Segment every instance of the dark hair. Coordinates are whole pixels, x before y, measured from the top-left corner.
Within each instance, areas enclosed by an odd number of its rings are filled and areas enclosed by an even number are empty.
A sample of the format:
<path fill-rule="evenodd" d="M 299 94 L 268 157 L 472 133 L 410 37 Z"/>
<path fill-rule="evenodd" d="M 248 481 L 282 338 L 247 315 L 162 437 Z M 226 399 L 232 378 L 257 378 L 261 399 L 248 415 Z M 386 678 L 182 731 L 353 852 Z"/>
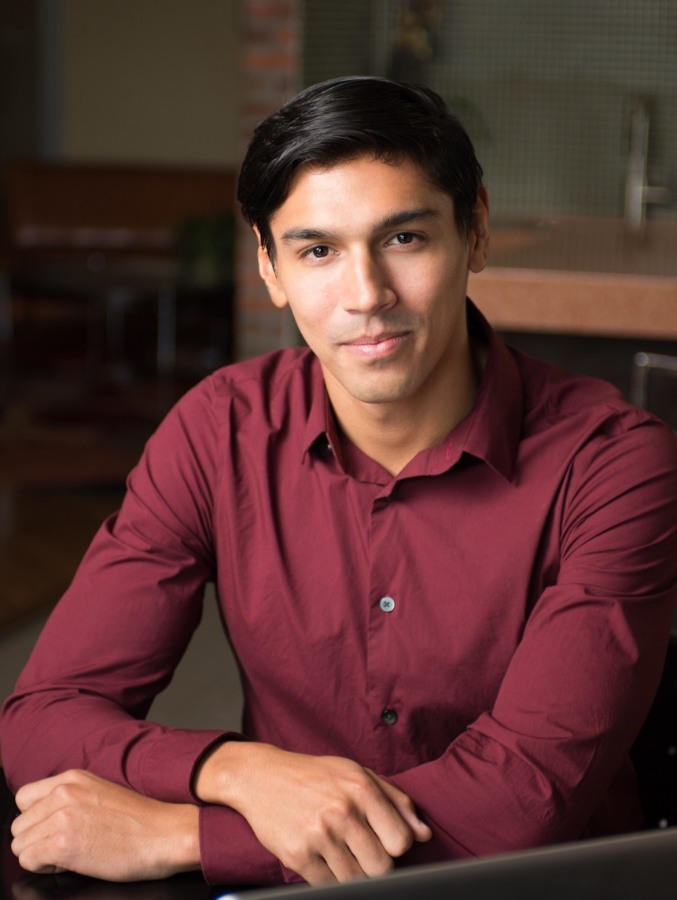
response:
<path fill-rule="evenodd" d="M 427 87 L 405 84 L 378 77 L 353 76 L 334 79 L 307 88 L 257 126 L 241 167 L 237 194 L 245 220 L 259 230 L 262 244 L 273 259 L 274 249 L 269 223 L 272 216 L 287 199 L 295 173 L 303 166 L 310 164 L 326 167 L 366 154 L 387 162 L 409 159 L 419 165 L 431 182 L 452 197 L 458 231 L 465 236 L 469 234 L 472 216 L 482 178 L 482 170 L 469 137 L 459 120 L 450 113 L 441 97 Z"/>

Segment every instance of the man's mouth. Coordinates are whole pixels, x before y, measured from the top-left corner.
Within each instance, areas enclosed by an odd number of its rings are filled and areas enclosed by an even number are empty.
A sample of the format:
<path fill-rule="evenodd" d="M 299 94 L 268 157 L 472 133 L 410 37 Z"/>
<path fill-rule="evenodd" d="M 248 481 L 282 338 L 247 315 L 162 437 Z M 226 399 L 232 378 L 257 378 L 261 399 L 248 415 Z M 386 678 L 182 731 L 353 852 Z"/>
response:
<path fill-rule="evenodd" d="M 357 354 L 373 358 L 386 356 L 395 351 L 404 343 L 411 332 L 405 331 L 379 334 L 377 335 L 367 335 L 359 336 L 350 340 L 342 342 L 343 346 Z"/>

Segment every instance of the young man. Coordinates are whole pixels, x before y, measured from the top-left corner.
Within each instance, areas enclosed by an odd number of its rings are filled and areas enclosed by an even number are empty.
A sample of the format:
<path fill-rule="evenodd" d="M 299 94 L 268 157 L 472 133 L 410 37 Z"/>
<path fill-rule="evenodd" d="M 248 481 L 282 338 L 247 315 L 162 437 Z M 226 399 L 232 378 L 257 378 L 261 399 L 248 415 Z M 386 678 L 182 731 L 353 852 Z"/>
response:
<path fill-rule="evenodd" d="M 467 274 L 486 265 L 489 229 L 487 192 L 468 136 L 433 92 L 373 78 L 340 79 L 308 89 L 258 127 L 242 168 L 238 198 L 259 242 L 259 267 L 275 306 L 289 306 L 310 349 L 289 349 L 222 369 L 187 394 L 161 425 L 134 471 L 122 510 L 104 525 L 50 620 L 2 716 L 2 759 L 22 813 L 14 825 L 14 852 L 30 871 L 66 868 L 110 879 L 154 878 L 201 865 L 210 882 L 331 881 L 384 873 L 394 865 L 466 857 L 636 828 L 642 818 L 628 754 L 657 687 L 670 628 L 677 578 L 677 458 L 674 438 L 660 422 L 628 405 L 607 384 L 566 374 L 505 347 L 466 297 Z M 239 660 L 246 702 L 242 735 L 163 728 L 145 719 L 154 696 L 166 685 L 200 617 L 202 592 L 214 580 L 229 639 Z"/>

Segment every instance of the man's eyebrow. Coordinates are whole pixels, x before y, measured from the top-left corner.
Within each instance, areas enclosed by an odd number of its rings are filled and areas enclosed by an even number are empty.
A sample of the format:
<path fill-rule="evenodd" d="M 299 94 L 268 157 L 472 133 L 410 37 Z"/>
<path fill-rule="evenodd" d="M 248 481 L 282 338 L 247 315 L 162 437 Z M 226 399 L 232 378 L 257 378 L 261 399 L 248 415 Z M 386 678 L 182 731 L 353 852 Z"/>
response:
<path fill-rule="evenodd" d="M 304 241 L 314 241 L 321 242 L 335 240 L 338 236 L 336 233 L 328 231 L 309 228 L 291 228 L 282 234 L 281 239 L 283 242 Z"/>
<path fill-rule="evenodd" d="M 429 207 L 424 207 L 401 211 L 385 217 L 376 224 L 374 231 L 376 232 L 398 227 L 420 221 L 424 221 L 438 218 L 440 214 L 439 210 Z"/>
<path fill-rule="evenodd" d="M 420 221 L 431 220 L 439 217 L 439 211 L 433 208 L 426 207 L 400 211 L 384 217 L 375 224 L 372 232 L 376 233 Z M 330 242 L 338 238 L 337 233 L 327 230 L 300 227 L 286 230 L 280 237 L 283 242 L 305 241 Z"/>

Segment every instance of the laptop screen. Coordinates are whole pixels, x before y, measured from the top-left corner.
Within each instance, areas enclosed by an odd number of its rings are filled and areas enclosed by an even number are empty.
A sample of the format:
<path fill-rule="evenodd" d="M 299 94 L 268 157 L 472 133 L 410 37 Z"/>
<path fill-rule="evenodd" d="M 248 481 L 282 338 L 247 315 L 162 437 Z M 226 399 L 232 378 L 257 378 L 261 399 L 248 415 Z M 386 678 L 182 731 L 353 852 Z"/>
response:
<path fill-rule="evenodd" d="M 395 900 L 422 898 L 426 900 L 677 900 L 677 827 L 617 837 L 591 840 L 473 860 L 444 863 L 398 870 L 387 876 L 313 888 L 306 886 L 292 886 L 217 895 L 222 899 L 253 900 Z"/>

